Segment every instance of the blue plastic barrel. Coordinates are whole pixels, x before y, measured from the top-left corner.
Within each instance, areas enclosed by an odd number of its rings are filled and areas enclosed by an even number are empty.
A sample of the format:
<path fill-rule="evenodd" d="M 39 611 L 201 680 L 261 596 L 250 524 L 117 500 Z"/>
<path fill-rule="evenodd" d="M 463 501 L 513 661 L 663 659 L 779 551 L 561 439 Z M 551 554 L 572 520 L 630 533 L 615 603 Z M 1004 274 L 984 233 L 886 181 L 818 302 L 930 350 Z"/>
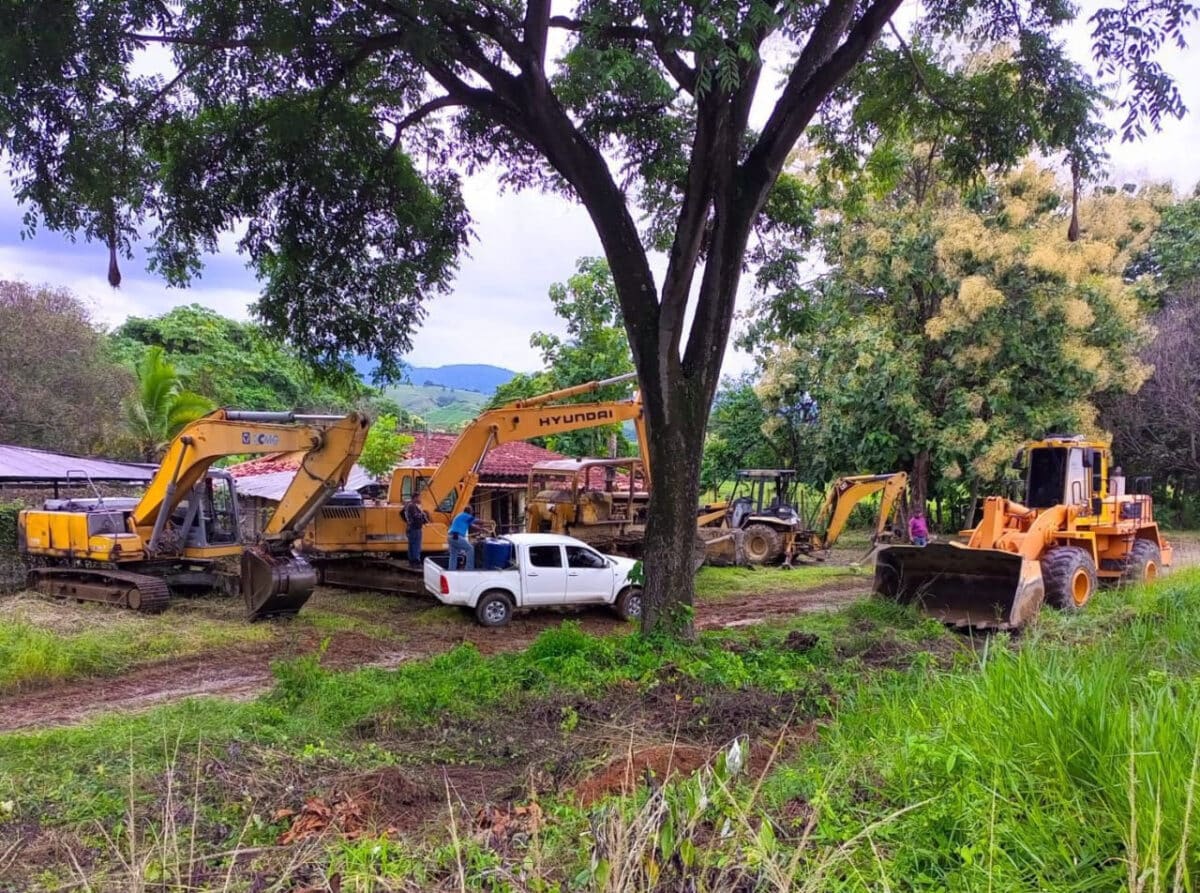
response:
<path fill-rule="evenodd" d="M 512 552 L 512 544 L 507 540 L 495 538 L 489 538 L 484 541 L 484 564 L 486 569 L 503 569 L 508 565 Z"/>

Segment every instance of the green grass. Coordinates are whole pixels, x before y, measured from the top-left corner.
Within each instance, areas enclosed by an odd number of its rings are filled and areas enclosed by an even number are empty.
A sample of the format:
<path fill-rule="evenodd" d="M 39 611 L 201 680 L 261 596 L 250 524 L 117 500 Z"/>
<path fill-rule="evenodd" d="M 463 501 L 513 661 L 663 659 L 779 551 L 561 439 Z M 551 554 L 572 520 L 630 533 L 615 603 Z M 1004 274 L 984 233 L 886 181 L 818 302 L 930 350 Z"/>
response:
<path fill-rule="evenodd" d="M 816 742 L 777 762 L 766 776 L 733 779 L 723 761 L 693 780 L 647 789 L 590 810 L 564 796 L 542 795 L 546 824 L 535 842 L 493 850 L 462 827 L 422 839 L 332 841 L 313 857 L 322 871 L 339 871 L 346 890 L 425 888 L 612 890 L 617 847 L 634 854 L 621 865 L 627 889 L 677 889 L 682 864 L 701 890 L 942 891 L 1191 891 L 1200 872 L 1194 801 L 1200 740 L 1200 570 L 1179 571 L 1155 586 L 1103 591 L 1086 611 L 1069 615 L 1048 612 L 1019 639 L 997 636 L 971 650 L 963 638 L 884 602 L 862 601 L 839 613 L 808 615 L 778 627 L 704 633 L 693 646 L 630 635 L 592 638 L 570 622 L 544 633 L 525 651 L 484 657 L 470 646 L 393 670 L 325 671 L 314 657 L 279 664 L 275 691 L 252 703 L 193 701 L 132 717 L 112 717 L 78 728 L 0 736 L 0 806 L 11 800 L 10 824 L 37 820 L 43 828 L 113 827 L 132 809 L 161 808 L 155 782 L 180 754 L 196 753 L 200 765 L 220 767 L 253 748 L 265 770 L 313 760 L 324 775 L 411 760 L 428 767 L 428 755 L 376 747 L 373 729 L 449 728 L 457 718 L 484 719 L 515 704 L 573 691 L 602 699 L 613 690 L 651 691 L 669 678 L 688 678 L 713 690 L 799 693 L 811 714 L 831 717 Z M 223 822 L 235 826 L 262 808 L 230 791 Z M 790 629 L 816 632 L 820 641 L 807 651 L 783 647 Z M 252 839 L 269 843 L 278 830 L 267 824 Z"/>
<path fill-rule="evenodd" d="M 99 606 L 56 604 L 33 596 L 5 598 L 0 613 L 0 693 L 79 677 L 113 675 L 140 664 L 171 658 L 181 658 L 228 647 L 269 641 L 276 635 L 270 626 L 246 624 L 239 610 L 217 611 L 219 616 L 204 616 L 183 607 L 159 616 L 136 616 Z"/>
<path fill-rule="evenodd" d="M 1039 628 L 1010 650 L 1002 639 L 993 640 L 974 672 L 942 674 L 911 673 L 868 680 L 844 702 L 818 748 L 771 780 L 771 796 L 776 806 L 799 799 L 816 807 L 821 840 L 843 842 L 867 825 L 893 817 L 854 849 L 855 872 L 835 889 L 872 890 L 901 884 L 912 890 L 1192 890 L 1200 873 L 1200 852 L 1189 802 L 1195 793 L 1200 735 L 1200 572 L 1192 569 L 1148 589 L 1103 592 L 1088 612 L 1074 616 L 1047 614 Z"/>
<path fill-rule="evenodd" d="M 477 392 L 414 384 L 403 384 L 387 388 L 384 395 L 396 401 L 403 408 L 419 416 L 435 429 L 451 430 L 477 417 L 491 397 Z"/>
<path fill-rule="evenodd" d="M 870 570 L 843 566 L 819 564 L 800 566 L 789 569 L 778 567 L 702 567 L 696 577 L 696 595 L 701 599 L 725 597 L 738 594 L 789 591 L 800 591 L 821 587 L 833 580 L 857 577 L 862 579 L 865 587 L 869 587 L 871 579 Z"/>

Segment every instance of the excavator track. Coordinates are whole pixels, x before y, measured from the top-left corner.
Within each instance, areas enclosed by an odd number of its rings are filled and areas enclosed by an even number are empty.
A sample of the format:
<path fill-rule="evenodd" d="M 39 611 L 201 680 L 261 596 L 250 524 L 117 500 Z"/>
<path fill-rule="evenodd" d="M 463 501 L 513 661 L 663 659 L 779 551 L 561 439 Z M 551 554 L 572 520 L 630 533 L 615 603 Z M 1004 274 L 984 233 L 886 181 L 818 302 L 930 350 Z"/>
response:
<path fill-rule="evenodd" d="M 335 588 L 372 590 L 404 595 L 420 596 L 425 594 L 423 568 L 411 568 L 405 560 L 377 559 L 341 559 L 321 562 L 319 568 L 321 584 Z"/>
<path fill-rule="evenodd" d="M 169 605 L 170 595 L 166 582 L 158 577 L 124 571 L 94 568 L 44 567 L 31 570 L 27 579 L 29 588 L 55 598 L 97 602 L 149 614 L 160 613 Z"/>

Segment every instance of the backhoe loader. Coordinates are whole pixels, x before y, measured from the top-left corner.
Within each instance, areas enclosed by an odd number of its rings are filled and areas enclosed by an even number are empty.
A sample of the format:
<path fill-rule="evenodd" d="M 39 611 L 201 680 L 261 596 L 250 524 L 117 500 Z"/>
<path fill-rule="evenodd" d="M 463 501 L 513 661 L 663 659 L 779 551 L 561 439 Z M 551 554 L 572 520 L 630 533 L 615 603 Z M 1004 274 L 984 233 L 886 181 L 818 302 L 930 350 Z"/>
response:
<path fill-rule="evenodd" d="M 634 373 L 557 390 L 485 411 L 466 427 L 437 467 L 398 467 L 392 474 L 385 504 L 373 504 L 354 496 L 340 496 L 322 509 L 306 531 L 300 549 L 319 569 L 322 584 L 366 588 L 412 594 L 425 591 L 420 569 L 411 569 L 406 562 L 407 534 L 400 510 L 415 491 L 431 520 L 423 529 L 423 553 L 446 552 L 448 527 L 454 516 L 468 505 L 478 482 L 480 468 L 489 451 L 502 443 L 632 421 L 637 429 L 639 442 L 646 443 L 641 400 L 565 404 L 561 401 L 635 379 Z"/>
<path fill-rule="evenodd" d="M 698 523 L 704 536 L 718 539 L 721 531 L 741 531 L 738 544 L 739 562 L 754 565 L 778 563 L 781 559 L 789 567 L 799 554 L 824 558 L 837 542 L 855 505 L 879 491 L 883 493 L 872 543 L 881 539 L 898 501 L 907 487 L 907 475 L 902 472 L 841 477 L 830 486 L 820 507 L 810 519 L 795 495 L 795 471 L 781 469 L 746 469 L 737 472 L 733 494 L 728 501 L 701 506 Z"/>
<path fill-rule="evenodd" d="M 367 417 L 355 412 L 343 417 L 219 409 L 187 425 L 171 443 L 160 466 L 140 500 L 94 497 L 81 500 L 47 500 L 42 509 L 21 511 L 18 522 L 20 549 L 31 567 L 29 587 L 56 597 L 103 602 L 143 612 L 159 612 L 167 606 L 171 588 L 206 586 L 216 588 L 229 576 L 224 563 L 240 557 L 240 585 L 250 618 L 295 614 L 309 597 L 315 583 L 315 570 L 291 553 L 293 542 L 326 500 L 343 486 L 362 448 L 369 425 Z M 303 451 L 300 467 L 266 526 L 259 543 L 242 545 L 233 478 L 209 468 L 216 459 L 229 455 L 274 453 L 280 451 Z"/>
<path fill-rule="evenodd" d="M 1111 455 L 1107 445 L 1076 435 L 1055 434 L 1025 445 L 1014 464 L 1024 471 L 1024 498 L 1020 503 L 996 495 L 985 500 L 981 522 L 964 534 L 966 543 L 932 543 L 927 546 L 892 546 L 880 551 L 876 564 L 874 591 L 885 598 L 918 605 L 923 612 L 950 625 L 983 629 L 1017 629 L 1036 616 L 1044 601 L 1062 610 L 1079 610 L 1091 599 L 1099 581 L 1149 581 L 1172 562 L 1172 547 L 1158 529 L 1149 493 L 1126 493 L 1124 477 L 1117 468 L 1110 473 Z"/>

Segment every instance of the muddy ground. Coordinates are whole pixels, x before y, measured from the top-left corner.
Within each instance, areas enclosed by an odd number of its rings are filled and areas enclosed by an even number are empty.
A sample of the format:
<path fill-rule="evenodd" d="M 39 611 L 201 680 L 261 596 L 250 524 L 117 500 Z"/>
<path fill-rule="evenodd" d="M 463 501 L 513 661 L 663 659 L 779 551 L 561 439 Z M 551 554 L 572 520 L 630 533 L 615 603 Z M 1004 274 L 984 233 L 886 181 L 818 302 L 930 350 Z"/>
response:
<path fill-rule="evenodd" d="M 399 596 L 380 596 L 380 608 L 362 619 L 377 627 L 396 631 L 403 639 L 379 638 L 354 630 L 326 633 L 311 629 L 294 636 L 281 629 L 282 639 L 134 668 L 115 678 L 93 678 L 0 697 L 0 732 L 71 724 L 101 713 L 139 710 L 196 696 L 216 696 L 234 699 L 251 698 L 269 689 L 274 681 L 269 668 L 273 660 L 304 655 L 324 646 L 323 666 L 338 669 L 395 666 L 409 660 L 433 656 L 468 642 L 485 654 L 526 648 L 541 632 L 571 618 L 590 634 L 605 635 L 626 631 L 630 627 L 605 608 L 519 613 L 507 627 L 492 630 L 478 626 L 468 614 L 436 605 L 432 600 Z M 871 577 L 865 575 L 833 580 L 815 589 L 739 594 L 702 601 L 696 609 L 697 626 L 701 629 L 744 626 L 803 613 L 837 609 L 869 593 Z M 306 608 L 347 614 L 338 603 L 343 594 L 334 589 L 319 589 Z"/>
<path fill-rule="evenodd" d="M 524 649 L 542 632 L 570 618 L 591 634 L 610 635 L 630 628 L 606 608 L 594 608 L 518 614 L 507 628 L 488 630 L 477 625 L 467 613 L 437 605 L 432 599 L 396 596 L 350 596 L 342 590 L 319 588 L 304 610 L 338 616 L 344 628 L 333 631 L 282 622 L 269 640 L 136 667 L 117 676 L 62 683 L 38 690 L 0 695 L 0 733 L 73 724 L 104 713 L 136 711 L 197 696 L 249 699 L 269 689 L 273 683 L 269 664 L 276 659 L 298 657 L 325 648 L 322 665 L 336 669 L 397 666 L 405 661 L 433 656 L 469 642 L 485 654 Z M 873 577 L 868 566 L 853 574 L 816 584 L 803 584 L 804 570 L 796 571 L 797 588 L 744 592 L 697 599 L 696 620 L 699 629 L 746 626 L 805 613 L 836 610 L 869 594 Z M 1200 534 L 1176 536 L 1176 567 L 1200 564 Z M 862 557 L 860 552 L 847 549 L 835 552 L 832 564 L 850 565 Z"/>

